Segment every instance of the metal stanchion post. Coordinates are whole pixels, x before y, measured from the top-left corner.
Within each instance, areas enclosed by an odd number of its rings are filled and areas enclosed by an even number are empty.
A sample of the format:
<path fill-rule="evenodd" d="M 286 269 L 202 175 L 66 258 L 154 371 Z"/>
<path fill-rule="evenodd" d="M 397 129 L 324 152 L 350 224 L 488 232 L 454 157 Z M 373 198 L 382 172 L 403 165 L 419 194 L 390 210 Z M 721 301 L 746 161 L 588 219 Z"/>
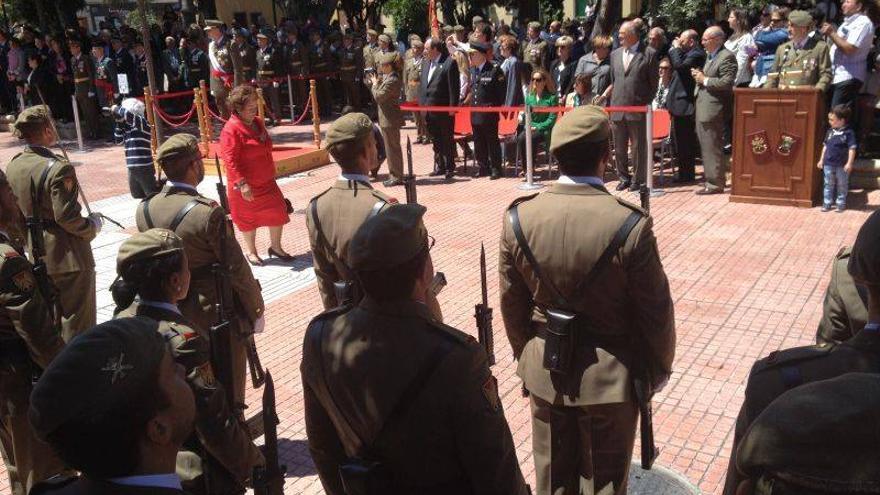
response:
<path fill-rule="evenodd" d="M 531 106 L 526 105 L 524 113 L 525 117 L 524 129 L 525 133 L 526 174 L 526 183 L 518 185 L 518 189 L 525 190 L 534 190 L 542 188 L 543 184 L 535 184 L 533 181 L 534 176 L 533 165 L 534 167 L 532 152 L 533 148 L 532 137 L 532 129 Z"/>
<path fill-rule="evenodd" d="M 292 78 L 288 73 L 287 78 L 288 92 L 290 113 L 291 119 L 291 123 L 295 122 L 296 120 L 294 105 L 293 93 L 292 86 Z"/>
<path fill-rule="evenodd" d="M 646 105 L 646 145 L 647 149 L 646 172 L 646 184 L 650 192 L 651 197 L 659 197 L 664 195 L 665 191 L 662 189 L 655 189 L 653 185 L 654 161 L 653 156 L 653 109 L 651 104 Z"/>
<path fill-rule="evenodd" d="M 310 100 L 312 107 L 313 130 L 314 142 L 316 148 L 321 148 L 320 119 L 320 111 L 318 102 L 316 81 L 312 78 L 310 81 Z"/>
<path fill-rule="evenodd" d="M 85 151 L 78 108 L 78 107 L 75 95 L 71 95 L 73 113 L 74 117 L 75 126 L 77 137 L 78 151 L 83 152 Z"/>

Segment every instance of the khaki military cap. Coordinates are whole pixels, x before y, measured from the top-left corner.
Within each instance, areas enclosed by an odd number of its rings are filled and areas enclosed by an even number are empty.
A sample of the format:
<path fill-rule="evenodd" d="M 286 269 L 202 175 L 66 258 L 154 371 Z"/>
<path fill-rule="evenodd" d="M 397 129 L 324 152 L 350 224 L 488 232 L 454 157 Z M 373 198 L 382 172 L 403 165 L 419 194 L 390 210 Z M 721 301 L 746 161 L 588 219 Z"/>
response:
<path fill-rule="evenodd" d="M 398 60 L 398 52 L 388 52 L 380 54 L 377 58 L 377 62 L 380 64 L 389 64 L 394 65 Z"/>
<path fill-rule="evenodd" d="M 465 32 L 466 30 L 466 28 L 464 26 L 460 25 L 456 25 L 453 27 L 453 31 L 457 33 L 460 32 Z"/>
<path fill-rule="evenodd" d="M 166 229 L 155 228 L 133 235 L 122 243 L 119 249 L 117 259 L 117 273 L 122 276 L 130 266 L 140 261 L 158 258 L 174 253 L 183 251 L 183 240 L 173 232 Z"/>
<path fill-rule="evenodd" d="M 527 24 L 529 29 L 534 29 L 539 30 L 543 27 L 542 26 L 539 22 L 533 21 Z"/>
<path fill-rule="evenodd" d="M 789 14 L 788 19 L 791 25 L 799 27 L 810 27 L 813 23 L 813 19 L 811 15 L 807 12 L 802 10 L 794 10 Z"/>
<path fill-rule="evenodd" d="M 159 322 L 143 317 L 114 319 L 90 329 L 69 342 L 43 373 L 33 390 L 30 400 L 29 420 L 39 438 L 46 440 L 47 436 L 73 422 L 91 421 L 113 411 L 124 410 L 126 405 L 155 385 L 159 367 L 168 349 L 165 341 L 158 331 Z"/>
<path fill-rule="evenodd" d="M 374 36 L 378 36 L 378 34 L 376 30 L 372 29 L 368 29 L 367 32 L 368 35 Z"/>
<path fill-rule="evenodd" d="M 213 28 L 219 28 L 222 26 L 222 22 L 219 20 L 213 19 L 209 19 L 205 21 L 205 25 L 203 29 L 205 31 L 207 31 Z"/>
<path fill-rule="evenodd" d="M 348 113 L 335 120 L 330 126 L 326 134 L 326 143 L 328 147 L 336 144 L 363 139 L 373 131 L 373 124 L 369 117 L 362 113 Z"/>
<path fill-rule="evenodd" d="M 812 493 L 880 493 L 880 430 L 876 421 L 880 407 L 880 375 L 873 373 L 849 373 L 830 379 L 806 384 L 790 390 L 777 398 L 758 416 L 743 439 L 737 452 L 737 466 L 743 473 L 756 478 L 764 474 L 782 480 Z"/>
<path fill-rule="evenodd" d="M 391 38 L 389 35 L 382 33 L 384 34 L 379 35 L 378 37 L 378 41 L 386 43 L 391 43 Z"/>
<path fill-rule="evenodd" d="M 45 107 L 41 105 L 39 106 L 32 106 L 24 109 L 17 117 L 15 121 L 12 125 L 13 129 L 13 134 L 17 137 L 21 137 L 22 135 L 21 129 L 26 126 L 47 125 L 49 122 L 50 117 Z"/>
<path fill-rule="evenodd" d="M 356 271 L 373 271 L 393 268 L 401 265 L 413 259 L 427 248 L 427 231 L 422 220 L 426 207 L 416 204 L 397 204 L 391 206 L 385 211 L 367 220 L 356 232 L 349 245 L 348 254 L 352 269 Z"/>
<path fill-rule="evenodd" d="M 872 285 L 880 285 L 880 211 L 874 211 L 861 226 L 854 243 L 848 265 L 848 271 L 855 281 Z"/>
<path fill-rule="evenodd" d="M 596 142 L 607 140 L 610 134 L 610 126 L 608 117 L 602 108 L 594 105 L 586 105 L 574 109 L 564 114 L 557 122 L 552 130 L 550 152 L 553 153 L 567 145 L 576 142 Z"/>
<path fill-rule="evenodd" d="M 156 151 L 156 160 L 160 165 L 184 159 L 195 159 L 201 157 L 201 153 L 198 146 L 198 138 L 190 134 L 176 134 L 166 140 Z"/>

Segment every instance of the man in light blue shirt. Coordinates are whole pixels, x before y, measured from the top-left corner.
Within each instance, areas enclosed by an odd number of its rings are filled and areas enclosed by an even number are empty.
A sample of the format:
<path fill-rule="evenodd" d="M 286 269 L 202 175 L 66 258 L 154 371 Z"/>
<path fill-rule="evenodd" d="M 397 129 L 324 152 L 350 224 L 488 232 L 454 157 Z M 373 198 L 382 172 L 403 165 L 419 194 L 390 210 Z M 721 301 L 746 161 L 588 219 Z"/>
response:
<path fill-rule="evenodd" d="M 848 106 L 855 112 L 857 108 L 855 104 L 860 89 L 867 76 L 867 66 L 866 61 L 872 46 L 874 27 L 873 23 L 865 13 L 866 6 L 863 0 L 844 0 L 841 9 L 845 17 L 843 23 L 835 30 L 832 24 L 824 23 L 820 30 L 823 35 L 827 36 L 831 43 L 830 55 L 832 63 L 833 77 L 831 89 L 831 98 L 829 108 L 842 104 Z M 858 118 L 854 115 L 852 121 L 858 123 Z"/>

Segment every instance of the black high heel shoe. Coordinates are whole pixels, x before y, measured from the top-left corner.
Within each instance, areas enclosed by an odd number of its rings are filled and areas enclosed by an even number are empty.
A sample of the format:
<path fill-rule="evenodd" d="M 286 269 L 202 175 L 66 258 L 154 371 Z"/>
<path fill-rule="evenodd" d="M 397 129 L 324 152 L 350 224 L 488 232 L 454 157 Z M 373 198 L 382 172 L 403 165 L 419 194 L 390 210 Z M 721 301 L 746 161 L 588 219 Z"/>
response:
<path fill-rule="evenodd" d="M 263 261 L 258 255 L 254 254 L 248 254 L 247 253 L 246 258 L 249 264 L 253 266 L 263 266 Z"/>
<path fill-rule="evenodd" d="M 295 256 L 284 253 L 280 253 L 276 251 L 271 247 L 268 250 L 268 255 L 270 259 L 274 257 L 284 262 L 291 262 L 295 260 Z"/>

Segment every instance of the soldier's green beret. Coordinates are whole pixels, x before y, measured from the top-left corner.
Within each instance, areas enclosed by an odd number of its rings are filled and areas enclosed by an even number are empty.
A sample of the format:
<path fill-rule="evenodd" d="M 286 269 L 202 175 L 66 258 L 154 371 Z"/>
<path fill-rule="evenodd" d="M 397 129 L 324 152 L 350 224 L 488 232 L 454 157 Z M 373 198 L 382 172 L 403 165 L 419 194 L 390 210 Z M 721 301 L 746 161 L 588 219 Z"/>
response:
<path fill-rule="evenodd" d="M 872 373 L 849 373 L 831 379 L 814 382 L 797 387 L 778 397 L 758 417 L 748 431 L 737 451 L 737 465 L 743 473 L 756 478 L 764 474 L 813 493 L 877 493 L 876 487 L 880 486 L 880 430 L 877 426 L 877 412 L 880 408 L 880 375 Z"/>
<path fill-rule="evenodd" d="M 205 21 L 205 23 L 204 30 L 207 31 L 213 28 L 219 28 L 222 26 L 222 22 L 219 20 L 213 19 L 209 19 Z"/>
<path fill-rule="evenodd" d="M 393 52 L 381 53 L 377 58 L 377 62 L 380 64 L 388 64 L 392 65 L 398 62 L 398 52 Z"/>
<path fill-rule="evenodd" d="M 550 152 L 553 153 L 569 144 L 577 142 L 596 142 L 607 140 L 610 134 L 610 126 L 608 117 L 602 108 L 594 105 L 584 105 L 568 112 L 561 117 L 552 130 Z"/>
<path fill-rule="evenodd" d="M 50 117 L 45 107 L 41 105 L 39 106 L 33 106 L 26 108 L 21 112 L 20 112 L 15 121 L 12 125 L 13 133 L 16 137 L 22 137 L 22 130 L 26 127 L 32 127 L 48 125 Z"/>
<path fill-rule="evenodd" d="M 146 231 L 134 234 L 123 242 L 120 246 L 117 258 L 117 273 L 122 276 L 130 266 L 142 260 L 154 259 L 184 250 L 182 239 L 169 229 L 154 228 Z"/>
<path fill-rule="evenodd" d="M 373 36 L 378 36 L 378 34 L 376 30 L 372 29 L 368 29 L 367 32 L 368 35 Z"/>
<path fill-rule="evenodd" d="M 391 38 L 389 35 L 382 33 L 384 34 L 379 35 L 378 37 L 378 41 L 385 43 L 391 43 Z"/>
<path fill-rule="evenodd" d="M 861 227 L 854 242 L 848 264 L 848 271 L 857 283 L 860 282 L 865 284 L 876 285 L 880 284 L 880 211 L 875 211 L 868 218 Z"/>
<path fill-rule="evenodd" d="M 348 254 L 352 269 L 356 271 L 371 271 L 394 268 L 411 260 L 428 247 L 427 240 L 427 231 L 422 220 L 426 207 L 416 204 L 397 204 L 389 207 L 386 211 L 367 220 L 356 232 L 349 245 Z"/>
<path fill-rule="evenodd" d="M 37 436 L 44 440 L 52 433 L 72 422 L 92 420 L 109 412 L 123 408 L 146 390 L 155 386 L 159 367 L 167 351 L 166 342 L 158 331 L 159 323 L 149 318 L 137 317 L 112 320 L 97 326 L 71 340 L 43 373 L 33 390 L 30 400 L 29 420 Z"/>
<path fill-rule="evenodd" d="M 453 31 L 457 33 L 466 31 L 466 29 L 464 26 L 460 25 L 456 25 L 453 27 Z"/>
<path fill-rule="evenodd" d="M 335 120 L 330 126 L 326 135 L 326 144 L 328 147 L 336 144 L 363 139 L 373 131 L 373 126 L 372 122 L 368 116 L 362 113 L 348 113 Z"/>
<path fill-rule="evenodd" d="M 791 25 L 799 27 L 810 27 L 813 23 L 813 19 L 811 15 L 807 12 L 802 10 L 794 10 L 789 14 L 788 19 Z"/>
<path fill-rule="evenodd" d="M 529 29 L 534 29 L 539 30 L 543 27 L 542 26 L 539 22 L 533 21 L 527 24 Z"/>
<path fill-rule="evenodd" d="M 198 144 L 198 138 L 190 134 L 175 134 L 169 138 L 159 146 L 156 152 L 156 161 L 161 165 L 167 164 L 184 159 L 195 159 L 201 156 Z"/>

